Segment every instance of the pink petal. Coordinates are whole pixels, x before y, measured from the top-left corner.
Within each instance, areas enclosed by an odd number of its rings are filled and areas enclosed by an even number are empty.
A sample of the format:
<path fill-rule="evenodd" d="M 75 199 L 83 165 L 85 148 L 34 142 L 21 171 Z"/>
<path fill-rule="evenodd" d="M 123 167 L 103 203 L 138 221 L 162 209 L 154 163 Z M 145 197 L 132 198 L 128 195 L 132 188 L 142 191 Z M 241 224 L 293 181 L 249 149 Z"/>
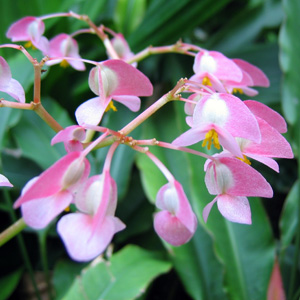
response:
<path fill-rule="evenodd" d="M 47 38 L 43 36 L 42 36 L 36 41 L 37 40 L 32 40 L 32 42 L 33 46 L 42 51 L 44 55 L 48 55 L 49 51 L 49 42 Z"/>
<path fill-rule="evenodd" d="M 208 188 L 210 193 L 217 194 L 221 192 L 217 189 L 213 187 L 218 186 L 225 181 L 225 185 L 226 189 L 224 191 L 223 187 L 219 187 L 224 195 L 224 193 L 235 196 L 257 196 L 270 198 L 274 195 L 272 189 L 270 185 L 260 173 L 250 166 L 243 162 L 235 158 L 227 157 L 221 157 L 214 162 L 211 162 L 208 166 L 207 172 L 205 176 L 205 182 Z"/>
<path fill-rule="evenodd" d="M 260 118 L 265 120 L 267 122 L 279 132 L 284 134 L 287 130 L 287 125 L 285 120 L 281 115 L 264 104 L 257 101 L 251 100 L 246 100 L 244 102 L 254 115 Z"/>
<path fill-rule="evenodd" d="M 100 122 L 105 111 L 105 109 L 109 103 L 110 99 L 107 99 L 105 103 L 101 103 L 100 97 L 95 97 L 83 103 L 76 109 L 75 114 L 77 122 L 80 125 L 87 124 L 94 125 L 98 125 Z"/>
<path fill-rule="evenodd" d="M 293 158 L 294 156 L 290 145 L 284 137 L 274 128 L 265 121 L 263 119 L 257 118 L 261 133 L 262 139 L 260 144 L 252 142 L 248 144 L 243 151 L 245 155 L 249 154 L 253 154 L 270 157 L 287 158 Z"/>
<path fill-rule="evenodd" d="M 208 217 L 212 207 L 217 200 L 218 197 L 215 197 L 214 199 L 205 206 L 203 210 L 203 215 L 202 213 L 204 221 L 207 222 Z"/>
<path fill-rule="evenodd" d="M 211 73 L 215 75 L 218 79 L 223 80 L 232 80 L 238 82 L 242 80 L 242 72 L 240 68 L 230 59 L 225 56 L 221 53 L 216 51 L 201 51 L 196 55 L 193 69 L 196 74 L 204 72 Z M 204 63 L 205 58 L 208 63 Z M 209 57 L 209 59 L 206 58 Z"/>
<path fill-rule="evenodd" d="M 51 221 L 68 207 L 71 203 L 73 199 L 73 195 L 67 191 L 62 191 L 54 195 L 39 199 L 32 200 L 21 205 L 22 216 L 26 224 L 31 227 L 35 229 L 41 229 L 46 227 Z"/>
<path fill-rule="evenodd" d="M 11 79 L 7 85 L 2 87 L 1 85 L 0 87 L 0 91 L 4 92 L 8 94 L 12 97 L 18 101 L 22 103 L 25 103 L 25 93 L 23 88 L 20 83 L 16 80 L 15 79 Z"/>
<path fill-rule="evenodd" d="M 80 156 L 83 155 L 79 152 L 73 152 L 68 154 L 62 158 L 49 168 L 42 173 L 38 178 L 17 200 L 14 205 L 14 209 L 25 203 L 36 199 L 45 198 L 53 195 L 58 193 L 62 188 L 62 182 L 66 175 L 66 173 L 71 165 L 76 160 L 81 159 Z M 89 172 L 89 165 L 88 161 L 84 158 L 82 162 L 84 165 L 84 172 L 82 176 Z"/>
<path fill-rule="evenodd" d="M 0 88 L 4 87 L 8 85 L 12 77 L 10 68 L 8 64 L 4 58 L 0 56 Z"/>
<path fill-rule="evenodd" d="M 205 137 L 206 132 L 205 132 L 200 128 L 195 127 L 188 130 L 175 139 L 172 143 L 173 145 L 180 146 L 187 146 L 192 145 L 204 139 Z"/>
<path fill-rule="evenodd" d="M 89 261 L 102 253 L 111 241 L 115 233 L 125 228 L 125 225 L 118 219 L 114 217 L 106 217 L 101 224 L 100 223 L 94 232 L 93 225 L 94 221 L 92 216 L 80 213 L 74 213 L 63 216 L 57 224 L 57 230 L 63 241 L 71 258 L 77 261 Z"/>
<path fill-rule="evenodd" d="M 167 211 L 162 211 L 155 214 L 154 221 L 154 228 L 157 234 L 163 239 L 170 244 L 174 246 L 179 246 L 188 242 L 192 237 L 194 233 L 184 226 L 177 217 L 172 215 Z"/>
<path fill-rule="evenodd" d="M 233 196 L 224 194 L 216 197 L 217 198 L 217 202 L 218 208 L 221 214 L 227 219 L 232 222 L 235 222 L 245 224 L 250 224 L 252 223 L 251 218 L 251 212 L 248 199 L 245 197 L 237 196 Z"/>
<path fill-rule="evenodd" d="M 250 75 L 253 81 L 253 85 L 256 86 L 269 87 L 270 84 L 268 79 L 264 72 L 255 66 L 243 60 L 239 59 L 233 59 L 233 60 L 239 67 Z"/>
<path fill-rule="evenodd" d="M 258 161 L 264 164 L 272 169 L 278 173 L 279 171 L 279 166 L 277 162 L 273 159 L 271 158 L 258 155 L 247 153 L 246 156 L 250 157 L 248 158 L 253 158 L 253 159 Z"/>
<path fill-rule="evenodd" d="M 141 105 L 141 101 L 139 97 L 135 96 L 113 96 L 113 100 L 117 101 L 117 102 L 121 103 L 127 107 L 132 111 L 136 112 L 139 111 Z"/>
<path fill-rule="evenodd" d="M 17 21 L 10 26 L 7 32 L 6 36 L 14 42 L 21 41 L 26 41 L 30 40 L 34 37 L 35 37 L 37 41 L 39 37 L 43 34 L 45 27 L 43 21 L 38 18 L 29 16 L 30 17 L 25 17 Z M 32 26 L 33 22 L 36 29 L 36 32 L 34 36 L 28 31 L 29 27 Z"/>
<path fill-rule="evenodd" d="M 141 72 L 129 64 L 121 60 L 117 60 L 113 59 L 114 60 L 106 60 L 100 64 L 112 70 L 117 75 L 117 79 L 118 83 L 115 89 L 111 92 L 110 96 L 123 95 L 144 96 L 148 96 L 152 95 L 153 89 L 152 85 L 149 79 Z"/>
<path fill-rule="evenodd" d="M 9 181 L 4 175 L 0 174 L 0 186 L 2 186 L 13 187 L 13 186 Z"/>

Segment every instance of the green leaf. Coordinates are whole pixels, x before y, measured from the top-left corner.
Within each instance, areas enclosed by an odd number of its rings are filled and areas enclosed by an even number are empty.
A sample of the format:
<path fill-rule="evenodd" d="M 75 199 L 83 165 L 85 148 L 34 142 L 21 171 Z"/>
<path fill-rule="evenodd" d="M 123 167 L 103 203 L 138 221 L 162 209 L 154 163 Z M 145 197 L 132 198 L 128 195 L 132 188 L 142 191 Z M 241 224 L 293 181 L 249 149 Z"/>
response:
<path fill-rule="evenodd" d="M 285 202 L 281 216 L 279 226 L 280 224 L 281 238 L 282 248 L 284 249 L 288 247 L 290 244 L 296 233 L 298 220 L 297 215 L 299 202 L 298 199 L 299 194 L 298 196 L 299 181 L 296 181 L 293 186 L 288 195 Z"/>
<path fill-rule="evenodd" d="M 127 300 L 134 299 L 143 293 L 152 280 L 159 275 L 170 270 L 171 264 L 160 257 L 160 256 L 133 245 L 129 245 L 113 255 L 109 261 L 99 260 L 88 267 L 76 279 L 70 290 L 64 298 L 66 300 L 70 299 L 74 300 L 86 298 L 90 300 L 96 299 L 117 300 Z"/>
<path fill-rule="evenodd" d="M 116 25 L 118 31 L 123 33 L 125 36 L 132 32 L 139 24 L 142 20 L 143 19 L 146 6 L 146 1 L 144 0 L 137 1 L 133 0 L 119 0 L 117 3 L 114 16 L 114 21 Z"/>
<path fill-rule="evenodd" d="M 285 117 L 289 123 L 294 124 L 299 116 L 300 86 L 299 88 L 300 76 L 299 71 L 300 59 L 299 55 L 300 49 L 299 33 L 300 23 L 299 15 L 300 7 L 299 1 L 295 0 L 283 1 L 283 6 L 285 14 L 285 18 L 281 28 L 279 37 L 280 49 L 280 63 L 284 74 L 282 88 L 282 104 Z"/>
<path fill-rule="evenodd" d="M 12 133 L 16 140 L 19 147 L 21 148 L 23 156 L 32 160 L 38 164 L 42 169 L 46 169 L 59 159 L 66 154 L 62 143 L 52 146 L 50 143 L 55 133 L 41 118 L 32 111 L 24 111 L 22 118 L 18 126 L 17 126 L 12 129 Z M 49 100 L 43 99 L 43 103 L 50 114 L 56 118 L 56 119 L 62 126 L 71 125 L 72 123 L 65 110 L 60 107 L 56 102 Z"/>
<path fill-rule="evenodd" d="M 9 297 L 13 292 L 17 286 L 21 278 L 23 271 L 23 269 L 21 268 L 5 276 L 0 278 L 0 288 L 1 286 L 0 293 L 0 300 L 5 300 L 9 298 Z"/>

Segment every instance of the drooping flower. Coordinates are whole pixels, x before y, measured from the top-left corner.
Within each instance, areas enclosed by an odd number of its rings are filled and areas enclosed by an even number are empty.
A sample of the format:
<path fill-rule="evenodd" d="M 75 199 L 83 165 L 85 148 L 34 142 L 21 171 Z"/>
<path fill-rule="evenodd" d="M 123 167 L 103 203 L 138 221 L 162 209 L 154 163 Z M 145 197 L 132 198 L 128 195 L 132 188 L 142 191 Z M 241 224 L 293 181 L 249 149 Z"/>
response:
<path fill-rule="evenodd" d="M 96 125 L 100 122 L 105 111 L 112 99 L 121 103 L 133 111 L 139 110 L 140 106 L 140 100 L 137 96 L 150 96 L 153 90 L 152 85 L 148 78 L 145 75 L 135 68 L 121 60 L 108 60 L 98 64 L 97 66 L 91 69 L 89 76 L 89 85 L 91 89 L 98 97 L 89 100 L 81 104 L 77 109 L 75 113 L 76 118 L 79 125 L 87 124 Z"/>
<path fill-rule="evenodd" d="M 78 192 L 76 196 L 75 203 L 80 212 L 67 214 L 61 218 L 57 225 L 57 230 L 63 241 L 71 258 L 78 261 L 89 261 L 102 253 L 111 241 L 115 233 L 125 228 L 125 226 L 118 218 L 114 216 L 117 203 L 117 187 L 115 182 L 110 175 L 108 171 L 104 171 L 103 175 L 97 175 L 90 178 L 86 183 Z"/>
<path fill-rule="evenodd" d="M 177 246 L 187 243 L 195 233 L 197 225 L 197 219 L 191 208 L 188 200 L 180 183 L 174 180 L 174 182 L 170 182 L 164 185 L 159 191 L 156 198 L 156 205 L 161 211 L 155 214 L 154 221 L 154 226 L 155 230 L 160 237 L 172 245 Z"/>
<path fill-rule="evenodd" d="M 86 158 L 79 152 L 71 152 L 62 158 L 49 168 L 43 172 L 40 176 L 30 181 L 24 188 L 21 195 L 14 204 L 14 208 L 17 208 L 21 206 L 22 215 L 26 224 L 33 228 L 40 229 L 46 227 L 50 222 L 70 205 L 74 199 L 74 194 L 76 190 L 86 179 L 90 170 L 90 166 Z"/>
<path fill-rule="evenodd" d="M 82 127 L 77 125 L 73 125 L 66 128 L 60 131 L 53 137 L 51 141 L 51 145 L 53 145 L 60 142 L 63 142 L 66 150 L 69 154 L 69 152 L 78 151 L 82 151 L 83 147 L 82 142 L 85 140 L 86 136 L 86 130 Z"/>
<path fill-rule="evenodd" d="M 10 182 L 4 175 L 0 174 L 0 186 L 12 187 L 13 186 Z"/>
<path fill-rule="evenodd" d="M 84 71 L 85 67 L 84 63 L 80 60 L 81 58 L 79 54 L 79 49 L 76 40 L 69 35 L 64 33 L 61 33 L 55 37 L 50 40 L 49 49 L 49 54 L 50 60 L 45 64 L 52 65 L 60 63 L 63 66 L 71 65 L 75 69 L 80 71 Z M 62 59 L 50 59 L 57 57 L 62 57 L 66 58 L 66 59 L 60 58 Z M 68 61 L 67 58 L 71 58 L 75 58 L 75 60 L 69 59 Z"/>
<path fill-rule="evenodd" d="M 206 222 L 213 204 L 217 202 L 218 209 L 223 216 L 230 221 L 240 223 L 251 224 L 251 212 L 249 202 L 247 198 L 249 196 L 267 197 L 271 198 L 273 194 L 272 188 L 262 175 L 250 166 L 243 162 L 235 158 L 220 154 L 207 164 L 206 169 L 205 182 L 210 194 L 217 195 L 203 210 L 203 217 Z"/>
<path fill-rule="evenodd" d="M 236 156 L 242 157 L 242 154 L 238 145 L 234 137 L 242 137 L 259 143 L 261 139 L 259 128 L 255 117 L 244 103 L 238 98 L 230 94 L 216 93 L 210 95 L 205 95 L 198 101 L 194 110 L 192 122 L 189 122 L 193 127 L 174 140 L 173 143 L 178 146 L 186 146 L 194 144 L 204 139 L 203 146 L 208 145 L 209 150 L 212 144 L 219 150 L 221 145 L 227 150 Z"/>
<path fill-rule="evenodd" d="M 49 46 L 49 42 L 46 37 L 42 36 L 45 30 L 45 26 L 43 21 L 39 18 L 31 16 L 29 16 L 21 19 L 12 24 L 9 28 L 6 34 L 7 38 L 11 39 L 14 42 L 23 41 L 27 41 L 31 43 L 36 48 L 42 51 L 44 55 L 48 55 Z"/>
<path fill-rule="evenodd" d="M 16 80 L 12 78 L 11 70 L 10 69 L 8 64 L 3 57 L 0 56 L 0 91 L 4 92 L 8 94 L 15 99 L 20 102 L 23 103 L 25 102 L 25 93 L 23 88 L 20 83 Z"/>

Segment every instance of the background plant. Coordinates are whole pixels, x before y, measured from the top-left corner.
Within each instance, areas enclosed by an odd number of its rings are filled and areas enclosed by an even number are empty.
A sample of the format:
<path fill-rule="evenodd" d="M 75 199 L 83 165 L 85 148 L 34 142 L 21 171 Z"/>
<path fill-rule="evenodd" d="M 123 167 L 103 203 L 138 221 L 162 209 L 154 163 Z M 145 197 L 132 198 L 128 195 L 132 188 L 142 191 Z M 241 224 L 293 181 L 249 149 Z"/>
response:
<path fill-rule="evenodd" d="M 124 295 L 124 299 L 136 298 L 141 288 L 147 288 L 144 298 L 149 299 L 155 295 L 173 298 L 186 294 L 195 299 L 264 299 L 277 252 L 284 282 L 289 299 L 296 299 L 299 293 L 298 254 L 299 245 L 294 239 L 300 232 L 297 228 L 299 216 L 296 161 L 280 161 L 280 177 L 265 168 L 260 169 L 276 191 L 274 198 L 266 200 L 252 199 L 253 223 L 250 227 L 227 222 L 214 210 L 206 226 L 201 221 L 202 205 L 200 199 L 212 199 L 203 183 L 203 173 L 199 170 L 193 156 L 157 148 L 155 153 L 170 169 L 183 185 L 201 223 L 192 241 L 185 246 L 170 249 L 157 238 L 152 229 L 152 216 L 154 209 L 144 198 L 154 201 L 157 190 L 165 181 L 156 168 L 143 156 L 135 154 L 125 147 L 119 149 L 111 172 L 119 187 L 119 201 L 118 215 L 127 225 L 127 230 L 119 234 L 114 241 L 114 253 L 112 257 L 112 268 L 125 268 L 124 261 L 129 261 L 126 255 L 133 257 L 132 266 L 140 265 L 140 273 L 133 269 L 133 274 L 146 274 L 144 280 L 138 283 L 132 280 L 127 284 L 137 287 L 135 295 Z M 88 14 L 97 25 L 101 23 L 125 34 L 134 53 L 151 44 L 157 46 L 174 43 L 180 38 L 187 42 L 193 42 L 205 48 L 221 51 L 229 57 L 237 57 L 245 59 L 261 68 L 270 78 L 271 88 L 261 89 L 257 99 L 284 114 L 290 126 L 286 137 L 293 146 L 295 154 L 298 158 L 298 123 L 299 75 L 297 71 L 299 66 L 298 13 L 300 9 L 297 1 L 218 1 L 212 5 L 210 1 L 101 1 L 30 1 L 31 5 L 18 0 L 13 7 L 1 0 L 1 43 L 7 42 L 4 33 L 12 22 L 26 15 L 38 16 L 55 12 L 72 10 L 81 14 Z M 96 294 L 103 291 L 96 291 L 89 276 L 105 278 L 109 281 L 105 264 L 98 265 L 75 282 L 74 277 L 85 266 L 68 261 L 61 243 L 57 237 L 53 225 L 38 234 L 27 229 L 22 238 L 15 239 L 1 248 L 1 286 L 6 287 L 1 291 L 3 300 L 14 290 L 29 263 L 34 274 L 36 270 L 54 270 L 53 280 L 57 298 L 65 297 L 73 300 L 81 283 Z M 6 228 L 14 218 L 10 199 L 15 199 L 26 182 L 56 161 L 63 153 L 62 146 L 52 147 L 48 143 L 54 133 L 32 113 L 0 108 L 1 119 L 0 137 L 3 173 L 9 178 L 15 178 L 13 191 L 4 190 L 1 202 L 1 227 Z M 44 73 L 45 79 L 42 84 L 43 102 L 64 126 L 73 124 L 75 107 L 90 96 L 85 76 L 70 69 L 62 69 L 56 66 L 54 71 Z M 139 67 L 151 80 L 159 96 L 172 88 L 179 78 L 191 76 L 193 59 L 177 54 L 164 54 L 150 57 L 140 63 Z M 157 115 L 134 132 L 136 137 L 154 136 L 158 139 L 171 141 L 187 128 L 180 104 L 170 103 Z M 1 55 L 8 59 L 14 77 L 22 83 L 28 95 L 32 95 L 32 67 L 20 53 L 1 49 Z M 83 35 L 78 37 L 82 56 L 99 61 L 105 59 L 105 49 L 99 42 Z M 80 22 L 64 19 L 48 20 L 46 35 L 50 37 L 60 32 L 73 32 L 81 27 Z M 107 127 L 119 129 L 135 116 L 118 106 L 118 113 L 124 114 L 122 119 L 112 112 L 104 121 Z M 117 280 L 108 299 L 120 299 L 122 292 Z M 95 172 L 101 168 L 104 156 L 100 155 L 93 157 Z M 160 277 L 150 285 L 155 276 L 173 269 Z M 137 245 L 147 251 L 132 246 L 122 249 L 127 244 Z M 153 100 L 149 99 L 143 102 L 146 107 Z M 120 169 L 117 160 L 125 162 Z M 171 280 L 167 290 L 161 289 Z M 25 248 L 28 256 L 24 264 Z"/>

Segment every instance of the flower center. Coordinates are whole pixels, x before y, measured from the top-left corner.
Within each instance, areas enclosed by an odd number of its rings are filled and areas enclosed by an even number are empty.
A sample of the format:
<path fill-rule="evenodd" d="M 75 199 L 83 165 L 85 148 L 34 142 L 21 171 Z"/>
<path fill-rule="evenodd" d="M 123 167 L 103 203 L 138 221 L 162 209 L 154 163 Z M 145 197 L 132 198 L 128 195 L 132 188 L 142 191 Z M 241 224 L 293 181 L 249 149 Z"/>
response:
<path fill-rule="evenodd" d="M 212 86 L 212 84 L 210 80 L 207 76 L 205 76 L 202 81 L 202 84 L 206 86 Z"/>
<path fill-rule="evenodd" d="M 105 110 L 105 112 L 109 111 L 111 108 L 113 111 L 117 111 L 117 108 L 114 106 L 113 101 L 110 101 L 108 105 Z"/>
<path fill-rule="evenodd" d="M 217 132 L 213 129 L 212 129 L 206 133 L 205 138 L 202 144 L 202 147 L 205 147 L 207 144 L 207 149 L 209 150 L 211 149 L 211 145 L 213 144 L 215 148 L 220 149 L 220 145 Z"/>
<path fill-rule="evenodd" d="M 251 165 L 251 161 L 245 156 L 247 155 L 243 155 L 243 158 L 236 157 L 238 158 L 238 159 L 244 162 L 249 165 Z"/>
<path fill-rule="evenodd" d="M 233 94 L 234 93 L 238 93 L 243 94 L 243 90 L 240 88 L 233 88 L 232 93 Z"/>
<path fill-rule="evenodd" d="M 69 66 L 69 64 L 67 60 L 63 59 L 60 64 L 61 67 L 65 68 Z"/>

